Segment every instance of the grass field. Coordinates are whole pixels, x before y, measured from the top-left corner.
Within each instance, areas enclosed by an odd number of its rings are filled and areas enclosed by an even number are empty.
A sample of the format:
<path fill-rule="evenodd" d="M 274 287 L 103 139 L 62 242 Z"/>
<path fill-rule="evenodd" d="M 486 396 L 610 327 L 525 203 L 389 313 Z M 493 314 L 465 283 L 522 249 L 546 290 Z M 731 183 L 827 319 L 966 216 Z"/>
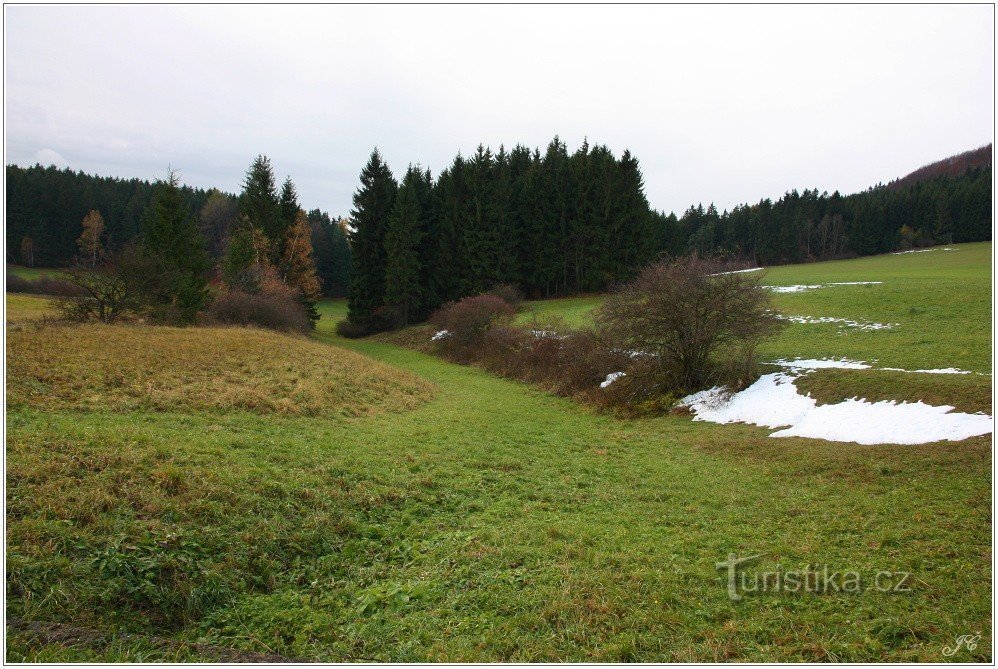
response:
<path fill-rule="evenodd" d="M 101 631 L 110 641 L 74 644 L 17 630 L 8 634 L 8 661 L 205 659 L 207 646 L 276 653 L 297 659 L 425 661 L 825 661 L 991 661 L 991 438 L 916 446 L 860 446 L 801 439 L 770 439 L 761 427 L 692 422 L 681 415 L 623 421 L 519 384 L 383 342 L 337 338 L 332 327 L 346 312 L 342 301 L 324 303 L 315 343 L 308 343 L 309 366 L 334 377 L 354 363 L 418 386 L 419 399 L 383 411 L 313 414 L 252 411 L 236 403 L 200 404 L 117 401 L 123 391 L 86 360 L 103 360 L 100 336 L 81 336 L 72 355 L 17 337 L 8 342 L 8 368 L 72 372 L 75 385 L 59 382 L 58 402 L 29 397 L 8 408 L 7 477 L 8 615 L 24 620 L 67 623 Z M 773 269 L 766 283 L 883 280 L 883 286 L 836 287 L 776 298 L 781 312 L 898 322 L 897 331 L 845 332 L 823 326 L 792 325 L 765 353 L 777 357 L 842 355 L 913 368 L 952 366 L 990 372 L 990 245 L 974 245 L 962 250 Z M 748 573 L 826 564 L 833 571 L 856 571 L 867 585 L 877 572 L 910 572 L 910 592 L 745 593 L 741 601 L 728 599 L 725 574 L 714 566 L 730 554 L 761 555 Z M 206 378 L 225 372 L 233 385 L 253 383 L 255 366 L 196 352 L 197 345 L 159 348 L 161 373 L 186 365 Z M 911 392 L 904 382 L 859 380 L 840 374 L 819 387 L 845 393 L 851 382 L 888 392 Z M 990 377 L 959 377 L 963 390 L 910 373 L 911 383 L 943 384 L 940 393 L 990 394 Z M 117 346 L 138 348 L 169 334 L 158 328 L 133 327 L 116 330 Z M 275 393 L 307 369 L 273 361 Z M 960 635 L 981 633 L 980 643 L 947 659 L 941 652 Z M 564 300 L 530 306 L 581 318 L 587 307 Z M 131 389 L 144 362 L 138 356 L 126 375 Z M 83 410 L 105 395 L 111 404 L 101 412 Z M 142 633 L 145 640 L 110 636 L 113 632 Z M 149 639 L 170 639 L 169 651 Z"/>
<path fill-rule="evenodd" d="M 57 268 L 41 268 L 37 267 L 33 268 L 17 265 L 8 264 L 6 270 L 8 274 L 13 274 L 28 279 L 36 279 L 46 277 L 58 277 L 64 270 Z"/>

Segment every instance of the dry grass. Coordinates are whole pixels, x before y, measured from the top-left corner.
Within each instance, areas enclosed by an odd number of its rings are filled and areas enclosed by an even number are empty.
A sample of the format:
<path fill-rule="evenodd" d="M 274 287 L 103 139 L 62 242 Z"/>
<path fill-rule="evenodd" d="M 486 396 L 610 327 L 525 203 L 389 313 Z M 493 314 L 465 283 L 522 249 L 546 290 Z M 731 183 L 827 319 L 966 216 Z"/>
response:
<path fill-rule="evenodd" d="M 39 320 L 49 317 L 56 317 L 57 313 L 52 304 L 51 298 L 24 294 L 8 294 L 6 296 L 6 320 L 8 324 Z"/>
<path fill-rule="evenodd" d="M 356 416 L 388 411 L 413 409 L 431 395 L 433 386 L 413 375 L 344 350 L 332 349 L 306 339 L 259 330 L 236 328 L 175 328 L 140 326 L 52 325 L 8 331 L 8 401 L 10 408 L 27 407 L 46 409 L 99 410 L 214 411 L 243 410 L 266 414 L 318 416 Z"/>

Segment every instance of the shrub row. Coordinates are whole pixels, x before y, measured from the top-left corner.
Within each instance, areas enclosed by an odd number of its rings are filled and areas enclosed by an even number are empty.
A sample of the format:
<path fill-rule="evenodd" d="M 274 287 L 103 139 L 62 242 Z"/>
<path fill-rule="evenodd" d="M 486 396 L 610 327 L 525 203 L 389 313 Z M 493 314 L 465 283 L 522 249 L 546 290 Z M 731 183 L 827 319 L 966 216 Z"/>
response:
<path fill-rule="evenodd" d="M 6 291 L 10 293 L 21 293 L 67 297 L 81 294 L 81 290 L 76 286 L 65 280 L 48 277 L 42 277 L 35 279 L 28 279 L 15 274 L 6 274 Z"/>

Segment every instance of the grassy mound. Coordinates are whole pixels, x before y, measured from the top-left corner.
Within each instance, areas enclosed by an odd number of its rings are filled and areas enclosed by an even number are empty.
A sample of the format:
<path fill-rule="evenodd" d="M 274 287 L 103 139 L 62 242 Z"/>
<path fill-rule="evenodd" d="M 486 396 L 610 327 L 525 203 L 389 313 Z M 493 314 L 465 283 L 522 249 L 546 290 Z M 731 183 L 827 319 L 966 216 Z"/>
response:
<path fill-rule="evenodd" d="M 309 340 L 258 330 L 230 328 L 179 328 L 82 325 L 31 327 L 8 332 L 8 405 L 13 408 L 131 411 L 144 410 L 193 412 L 239 410 L 268 414 L 319 416 L 353 416 L 414 408 L 429 396 L 433 387 L 417 377 L 346 351 L 333 350 Z"/>

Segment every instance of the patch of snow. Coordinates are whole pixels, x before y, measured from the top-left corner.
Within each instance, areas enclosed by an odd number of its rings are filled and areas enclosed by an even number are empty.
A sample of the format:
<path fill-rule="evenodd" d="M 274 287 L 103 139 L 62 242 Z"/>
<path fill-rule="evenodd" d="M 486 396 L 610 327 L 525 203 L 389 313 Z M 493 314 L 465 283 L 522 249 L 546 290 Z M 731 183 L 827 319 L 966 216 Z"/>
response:
<path fill-rule="evenodd" d="M 911 370 L 911 373 L 941 374 L 961 374 L 959 375 L 971 374 L 972 372 L 955 368 L 942 368 L 940 369 Z"/>
<path fill-rule="evenodd" d="M 761 376 L 753 385 L 738 393 L 726 395 L 723 390 L 716 388 L 689 396 L 679 403 L 695 413 L 694 420 L 721 423 L 745 422 L 771 428 L 784 427 L 769 436 L 774 437 L 796 436 L 864 444 L 919 444 L 945 440 L 956 441 L 993 432 L 993 418 L 988 415 L 953 412 L 953 406 L 933 406 L 918 402 L 913 403 L 889 401 L 872 402 L 854 398 L 835 404 L 819 406 L 813 398 L 801 395 L 794 384 L 795 377 L 780 372 Z"/>
<path fill-rule="evenodd" d="M 687 405 L 696 414 L 693 420 L 720 423 L 745 422 L 772 428 L 795 425 L 817 404 L 814 399 L 800 395 L 793 383 L 794 377 L 780 372 L 761 376 L 751 387 L 729 396 L 723 401 L 717 401 L 717 394 Z"/>
<path fill-rule="evenodd" d="M 853 282 L 833 282 L 827 285 L 880 285 L 884 282 L 880 281 L 857 281 Z"/>
<path fill-rule="evenodd" d="M 431 337 L 431 341 L 436 341 L 450 336 L 450 331 L 446 330 L 441 330 L 437 332 Z"/>
<path fill-rule="evenodd" d="M 880 281 L 859 281 L 855 282 L 833 282 L 826 284 L 804 285 L 774 286 L 764 286 L 762 287 L 775 293 L 797 293 L 834 286 L 867 285 L 878 285 L 884 283 Z"/>
<path fill-rule="evenodd" d="M 822 285 L 790 285 L 788 286 L 764 286 L 765 289 L 775 293 L 797 293 L 822 288 Z"/>
<path fill-rule="evenodd" d="M 564 339 L 567 337 L 564 335 L 560 335 L 556 332 L 552 331 L 540 330 L 530 330 L 530 333 L 537 338 L 543 338 Z"/>
<path fill-rule="evenodd" d="M 789 316 L 777 313 L 776 318 L 780 320 L 784 320 L 800 324 L 825 324 L 830 323 L 837 324 L 841 327 L 845 327 L 857 329 L 865 331 L 892 329 L 899 324 L 868 322 L 870 321 L 858 321 L 850 319 L 834 317 Z"/>
<path fill-rule="evenodd" d="M 778 360 L 773 363 L 780 366 L 796 370 L 831 369 L 870 369 L 871 365 L 862 362 L 849 360 L 844 358 L 839 360 L 833 359 L 797 359 L 792 361 L 788 361 L 784 359 Z"/>
<path fill-rule="evenodd" d="M 919 444 L 940 441 L 956 441 L 993 432 L 993 417 L 980 414 L 952 413 L 954 406 L 934 406 L 918 402 L 913 403 L 889 401 L 871 402 L 853 398 L 840 403 L 820 406 L 808 412 L 801 420 L 790 427 L 773 433 L 770 437 L 807 437 L 868 445 L 888 443 L 897 444 Z"/>
<path fill-rule="evenodd" d="M 739 270 L 729 271 L 713 274 L 710 276 L 719 276 L 733 274 L 753 272 L 761 270 L 765 268 L 759 267 L 751 268 Z"/>
<path fill-rule="evenodd" d="M 921 253 L 939 251 L 956 251 L 960 250 L 955 248 L 949 247 L 935 247 L 931 248 L 921 249 L 916 249 L 897 252 L 891 253 L 894 255 L 898 255 L 914 253 Z"/>
<path fill-rule="evenodd" d="M 608 374 L 605 381 L 600 384 L 600 388 L 606 388 L 619 378 L 626 376 L 626 373 L 621 371 Z"/>

